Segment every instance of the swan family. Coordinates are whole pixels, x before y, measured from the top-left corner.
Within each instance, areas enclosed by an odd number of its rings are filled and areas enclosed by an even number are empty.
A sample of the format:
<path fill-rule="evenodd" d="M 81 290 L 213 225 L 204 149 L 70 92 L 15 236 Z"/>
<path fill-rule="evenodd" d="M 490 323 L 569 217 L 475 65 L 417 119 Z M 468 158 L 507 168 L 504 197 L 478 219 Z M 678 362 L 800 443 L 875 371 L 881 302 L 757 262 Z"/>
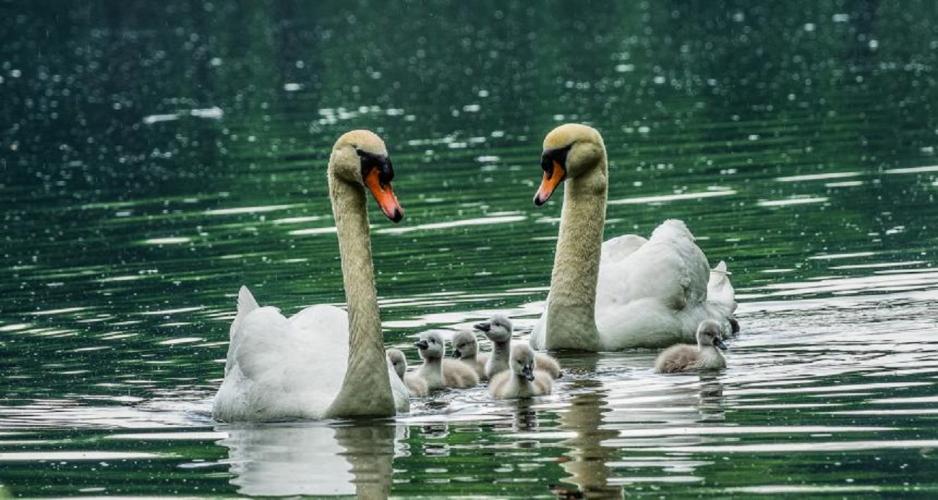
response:
<path fill-rule="evenodd" d="M 408 371 L 406 355 L 399 349 L 385 350 L 378 306 L 367 211 L 367 196 L 369 192 L 385 216 L 395 224 L 403 219 L 403 211 L 391 186 L 395 174 L 384 141 L 370 130 L 355 130 L 342 135 L 333 145 L 326 172 L 339 246 L 346 310 L 325 304 L 308 307 L 288 318 L 273 306 L 260 306 L 246 286 L 239 289 L 236 315 L 230 328 L 224 378 L 213 401 L 213 416 L 220 421 L 266 422 L 287 420 L 393 416 L 408 411 L 411 397 L 423 397 L 440 390 L 465 389 L 487 382 L 490 395 L 497 399 L 524 398 L 551 394 L 555 380 L 564 376 L 558 361 L 543 351 L 595 352 L 668 347 L 655 363 L 655 370 L 664 373 L 724 368 L 725 358 L 716 348 L 739 327 L 733 316 L 737 303 L 724 261 L 711 268 L 689 229 L 680 220 L 666 220 L 647 237 L 623 234 L 603 242 L 609 171 L 605 146 L 600 132 L 586 125 L 566 124 L 553 129 L 544 139 L 541 159 L 542 179 L 533 201 L 537 207 L 545 204 L 561 184 L 565 184 L 561 219 L 546 306 L 527 342 L 512 342 L 512 322 L 500 313 L 473 327 L 491 343 L 491 352 L 481 352 L 474 332 L 460 331 L 451 338 L 454 358 L 446 358 L 446 341 L 438 332 L 423 332 L 415 343 L 422 364 Z"/>

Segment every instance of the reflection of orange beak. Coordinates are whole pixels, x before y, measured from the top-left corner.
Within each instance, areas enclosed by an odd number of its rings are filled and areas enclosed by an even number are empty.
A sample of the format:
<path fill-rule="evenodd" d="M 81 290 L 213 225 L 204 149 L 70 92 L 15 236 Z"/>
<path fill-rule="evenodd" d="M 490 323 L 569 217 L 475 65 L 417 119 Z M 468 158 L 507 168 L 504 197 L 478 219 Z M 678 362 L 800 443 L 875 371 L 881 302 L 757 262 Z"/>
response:
<path fill-rule="evenodd" d="M 394 193 L 390 183 L 386 184 L 381 183 L 380 178 L 380 171 L 377 169 L 372 169 L 365 179 L 365 184 L 371 192 L 379 206 L 387 217 L 395 223 L 403 219 L 403 211 Z"/>
<path fill-rule="evenodd" d="M 534 198 L 534 205 L 540 206 L 547 202 L 555 190 L 565 178 L 566 172 L 559 162 L 553 161 L 553 166 L 550 172 L 545 171 L 539 188 Z"/>

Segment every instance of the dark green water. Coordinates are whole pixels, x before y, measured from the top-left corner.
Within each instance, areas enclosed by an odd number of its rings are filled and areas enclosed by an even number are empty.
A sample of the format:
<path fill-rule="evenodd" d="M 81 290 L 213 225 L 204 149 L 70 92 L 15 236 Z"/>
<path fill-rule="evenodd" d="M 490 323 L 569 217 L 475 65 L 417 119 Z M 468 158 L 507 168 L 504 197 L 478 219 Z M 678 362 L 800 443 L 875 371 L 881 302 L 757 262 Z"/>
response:
<path fill-rule="evenodd" d="M 591 495 L 750 495 L 762 493 L 856 496 L 938 495 L 938 272 L 935 194 L 938 190 L 938 8 L 933 2 L 827 2 L 596 2 L 408 2 L 397 4 L 329 2 L 0 2 L 0 256 L 0 496 L 338 494 L 550 496 L 581 492 Z M 524 338 L 540 312 L 549 280 L 561 197 L 539 210 L 532 206 L 542 136 L 566 120 L 588 122 L 604 132 L 612 167 L 606 236 L 649 232 L 665 218 L 685 219 L 712 261 L 727 260 L 737 289 L 743 334 L 731 344 L 728 370 L 712 377 L 655 375 L 652 351 L 562 358 L 569 374 L 552 396 L 527 403 L 490 401 L 483 387 L 416 402 L 411 414 L 393 421 L 228 427 L 210 419 L 211 398 L 221 380 L 234 297 L 241 283 L 289 315 L 308 304 L 343 302 L 336 241 L 325 187 L 325 163 L 333 140 L 349 128 L 368 127 L 384 136 L 396 165 L 395 188 L 408 216 L 393 226 L 372 207 L 373 239 L 386 340 L 414 357 L 410 336 L 428 329 L 457 330 L 499 309 L 513 314 Z"/>

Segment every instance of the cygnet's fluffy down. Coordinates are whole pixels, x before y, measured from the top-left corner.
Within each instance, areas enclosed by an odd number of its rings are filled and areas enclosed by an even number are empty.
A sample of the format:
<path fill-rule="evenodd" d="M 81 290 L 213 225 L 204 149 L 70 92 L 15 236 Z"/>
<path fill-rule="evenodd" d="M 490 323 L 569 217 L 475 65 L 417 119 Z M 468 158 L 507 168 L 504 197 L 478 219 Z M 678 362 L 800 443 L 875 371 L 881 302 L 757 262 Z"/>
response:
<path fill-rule="evenodd" d="M 516 344 L 511 349 L 509 364 L 509 370 L 498 373 L 490 382 L 489 387 L 490 393 L 497 399 L 504 399 L 525 398 L 550 394 L 552 389 L 552 379 L 547 372 L 535 368 L 535 353 L 527 344 Z"/>
<path fill-rule="evenodd" d="M 478 352 L 478 343 L 475 336 L 472 332 L 460 331 L 452 338 L 453 352 L 453 357 L 470 366 L 476 373 L 480 380 L 487 380 L 485 369 L 486 364 L 490 355 Z"/>
<path fill-rule="evenodd" d="M 398 377 L 403 381 L 411 396 L 423 397 L 427 395 L 429 391 L 426 382 L 415 373 L 407 373 L 407 363 L 406 358 L 402 351 L 395 349 L 387 349 L 387 355 L 388 359 Z"/>
<path fill-rule="evenodd" d="M 445 346 L 440 335 L 434 332 L 428 332 L 421 335 L 419 340 L 415 344 L 424 363 L 413 373 L 425 381 L 429 390 L 432 391 L 446 387 L 461 388 L 466 388 L 474 386 L 480 382 L 475 370 L 459 360 L 449 359 L 444 359 L 445 353 Z"/>
<path fill-rule="evenodd" d="M 474 325 L 475 329 L 480 331 L 494 344 L 485 367 L 485 376 L 490 379 L 501 372 L 509 369 L 509 361 L 513 326 L 511 321 L 505 316 L 501 314 L 495 314 L 488 320 Z M 535 352 L 535 368 L 546 372 L 554 379 L 561 378 L 562 370 L 557 360 L 545 353 Z"/>
<path fill-rule="evenodd" d="M 700 323 L 696 335 L 698 345 L 694 346 L 687 344 L 680 344 L 669 347 L 658 356 L 655 363 L 655 370 L 660 373 L 671 373 L 702 370 L 717 370 L 725 368 L 726 364 L 724 356 L 717 348 L 725 350 L 726 346 L 723 341 L 722 329 L 716 321 L 706 320 Z"/>

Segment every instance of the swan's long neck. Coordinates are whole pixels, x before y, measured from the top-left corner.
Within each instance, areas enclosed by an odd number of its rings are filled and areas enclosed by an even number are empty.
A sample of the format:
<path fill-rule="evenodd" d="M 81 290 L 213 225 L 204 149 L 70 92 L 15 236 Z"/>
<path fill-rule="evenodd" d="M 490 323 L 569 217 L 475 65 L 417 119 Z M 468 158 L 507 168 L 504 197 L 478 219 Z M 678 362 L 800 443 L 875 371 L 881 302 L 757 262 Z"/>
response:
<path fill-rule="evenodd" d="M 390 416 L 396 414 L 386 363 L 376 292 L 364 187 L 335 178 L 330 167 L 329 181 L 330 193 L 338 236 L 349 323 L 349 354 L 346 374 L 340 392 L 332 404 L 328 413 L 332 417 L 375 416 Z"/>
<path fill-rule="evenodd" d="M 547 349 L 564 350 L 598 351 L 600 347 L 599 336 L 595 321 L 595 302 L 608 187 L 606 154 L 603 149 L 599 165 L 582 175 L 568 180 L 565 184 L 564 201 L 549 295 L 545 342 Z"/>

